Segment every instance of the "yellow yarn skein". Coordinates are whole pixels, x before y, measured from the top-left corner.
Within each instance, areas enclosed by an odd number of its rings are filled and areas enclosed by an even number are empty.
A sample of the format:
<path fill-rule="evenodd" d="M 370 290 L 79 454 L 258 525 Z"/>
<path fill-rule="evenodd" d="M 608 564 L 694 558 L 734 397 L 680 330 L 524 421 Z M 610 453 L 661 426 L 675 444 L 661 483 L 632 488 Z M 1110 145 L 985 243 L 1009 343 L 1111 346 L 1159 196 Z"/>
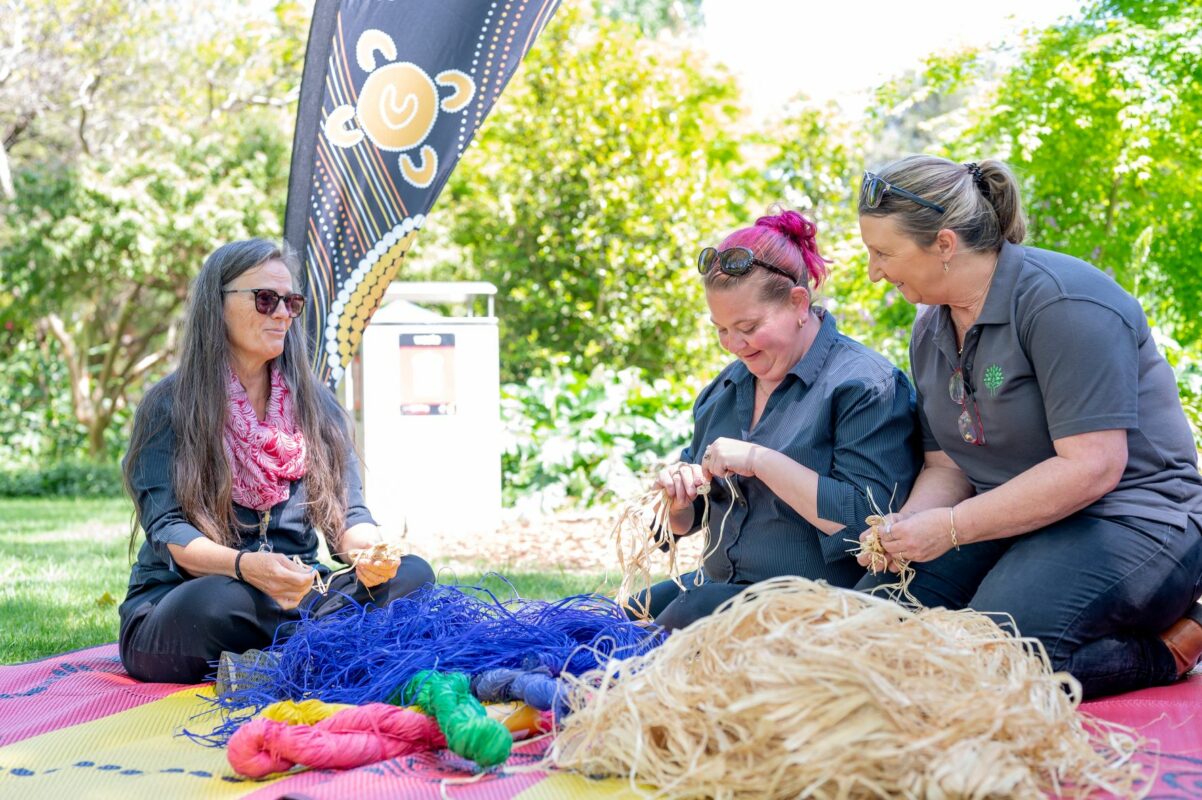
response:
<path fill-rule="evenodd" d="M 311 725 L 323 720 L 340 711 L 355 706 L 347 704 L 326 703 L 316 699 L 310 699 L 298 702 L 289 700 L 277 702 L 264 708 L 260 715 L 264 718 L 292 725 Z"/>

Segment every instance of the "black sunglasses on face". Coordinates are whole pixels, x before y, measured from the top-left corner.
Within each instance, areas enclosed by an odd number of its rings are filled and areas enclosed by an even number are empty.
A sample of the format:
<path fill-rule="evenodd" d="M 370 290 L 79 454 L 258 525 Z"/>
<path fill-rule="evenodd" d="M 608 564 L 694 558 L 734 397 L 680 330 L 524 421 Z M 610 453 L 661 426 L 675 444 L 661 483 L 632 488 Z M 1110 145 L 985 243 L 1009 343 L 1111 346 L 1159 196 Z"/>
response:
<path fill-rule="evenodd" d="M 716 264 L 721 271 L 731 276 L 740 277 L 749 273 L 753 266 L 759 266 L 772 272 L 787 278 L 793 283 L 797 283 L 797 277 L 782 269 L 759 259 L 755 257 L 751 249 L 744 247 L 736 247 L 721 251 L 711 247 L 706 247 L 699 254 L 697 263 L 699 272 L 703 275 L 708 274 Z"/>
<path fill-rule="evenodd" d="M 865 171 L 863 177 L 861 197 L 866 206 L 873 209 L 878 208 L 886 195 L 890 193 L 916 203 L 921 206 L 931 209 L 941 214 L 946 213 L 944 208 L 913 193 L 895 186 L 873 173 Z"/>
<path fill-rule="evenodd" d="M 305 298 L 302 294 L 293 292 L 282 295 L 271 289 L 224 289 L 221 294 L 242 293 L 253 293 L 255 301 L 255 308 L 258 313 L 269 316 L 273 314 L 282 300 L 291 318 L 296 318 L 301 314 L 305 305 Z"/>

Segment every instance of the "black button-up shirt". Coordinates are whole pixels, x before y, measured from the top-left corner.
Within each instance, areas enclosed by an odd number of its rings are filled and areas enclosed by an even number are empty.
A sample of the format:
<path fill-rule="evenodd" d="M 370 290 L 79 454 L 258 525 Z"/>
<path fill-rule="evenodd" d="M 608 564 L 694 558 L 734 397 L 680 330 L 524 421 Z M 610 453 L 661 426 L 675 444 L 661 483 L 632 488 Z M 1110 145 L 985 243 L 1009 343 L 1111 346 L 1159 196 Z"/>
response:
<path fill-rule="evenodd" d="M 852 586 L 865 572 L 849 554 L 870 512 L 868 492 L 883 509 L 893 497 L 894 511 L 906 500 L 919 466 L 912 390 L 905 375 L 880 355 L 837 331 L 833 316 L 815 306 L 822 325 L 813 343 L 770 397 L 758 423 L 751 429 L 756 379 L 741 361 L 732 362 L 697 398 L 694 408 L 695 430 L 680 459 L 691 464 L 716 438 L 727 437 L 751 442 L 780 452 L 819 474 L 817 508 L 820 517 L 848 526 L 832 535 L 822 533 L 757 479 L 733 476 L 740 497 L 733 500 L 724 479 L 715 479 L 710 495 L 710 542 L 704 568 L 707 578 L 720 582 L 751 583 L 781 575 L 799 575 L 841 586 Z M 695 521 L 700 525 L 701 505 L 697 503 Z M 719 528 L 730 511 L 719 542 Z"/>
<path fill-rule="evenodd" d="M 126 599 L 119 610 L 123 620 L 148 598 L 161 596 L 163 585 L 174 585 L 192 577 L 179 569 L 170 555 L 168 544 L 183 546 L 204 535 L 185 516 L 176 498 L 172 482 L 172 468 L 176 438 L 171 422 L 171 405 L 174 394 L 174 376 L 168 376 L 158 392 L 148 395 L 139 411 L 139 424 L 150 425 L 153 432 L 131 472 L 131 482 L 146 537 L 132 570 Z M 329 569 L 317 561 L 318 541 L 315 529 L 305 518 L 305 483 L 303 478 L 291 483 L 289 497 L 271 509 L 265 536 L 272 550 L 287 556 L 298 555 L 305 562 L 324 572 Z M 375 523 L 364 502 L 358 462 L 352 449 L 346 474 L 348 497 L 346 528 L 365 522 Z M 258 550 L 260 545 L 259 525 L 261 512 L 234 504 L 234 512 L 242 528 L 235 530 L 241 550 Z M 337 402 L 330 396 L 326 400 L 333 405 Z"/>

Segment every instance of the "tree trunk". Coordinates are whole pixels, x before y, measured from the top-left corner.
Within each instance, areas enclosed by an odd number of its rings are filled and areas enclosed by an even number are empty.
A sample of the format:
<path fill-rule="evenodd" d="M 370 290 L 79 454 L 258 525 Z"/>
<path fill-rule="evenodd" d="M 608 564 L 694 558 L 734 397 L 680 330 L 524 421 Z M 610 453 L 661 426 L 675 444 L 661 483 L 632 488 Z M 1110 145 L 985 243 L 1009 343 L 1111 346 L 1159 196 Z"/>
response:
<path fill-rule="evenodd" d="M 103 461 L 106 453 L 105 440 L 105 433 L 111 421 L 108 417 L 97 416 L 88 424 L 88 455 L 91 460 L 98 462 Z"/>

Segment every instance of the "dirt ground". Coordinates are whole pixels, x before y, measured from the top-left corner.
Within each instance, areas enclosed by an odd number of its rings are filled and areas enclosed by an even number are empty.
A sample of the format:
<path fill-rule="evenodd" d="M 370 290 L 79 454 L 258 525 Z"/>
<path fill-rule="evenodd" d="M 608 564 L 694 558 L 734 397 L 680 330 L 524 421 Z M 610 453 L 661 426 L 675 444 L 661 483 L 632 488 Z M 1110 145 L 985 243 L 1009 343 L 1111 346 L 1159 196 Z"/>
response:
<path fill-rule="evenodd" d="M 410 531 L 408 548 L 431 560 L 465 569 L 525 570 L 536 571 L 560 570 L 581 573 L 599 574 L 607 572 L 617 574 L 618 564 L 613 533 L 618 514 L 616 509 L 506 519 L 497 531 L 488 533 L 438 534 L 424 535 Z M 678 563 L 690 570 L 699 556 L 702 543 L 698 535 L 680 541 L 678 545 Z M 668 562 L 663 558 L 656 566 L 659 573 L 666 572 Z"/>

